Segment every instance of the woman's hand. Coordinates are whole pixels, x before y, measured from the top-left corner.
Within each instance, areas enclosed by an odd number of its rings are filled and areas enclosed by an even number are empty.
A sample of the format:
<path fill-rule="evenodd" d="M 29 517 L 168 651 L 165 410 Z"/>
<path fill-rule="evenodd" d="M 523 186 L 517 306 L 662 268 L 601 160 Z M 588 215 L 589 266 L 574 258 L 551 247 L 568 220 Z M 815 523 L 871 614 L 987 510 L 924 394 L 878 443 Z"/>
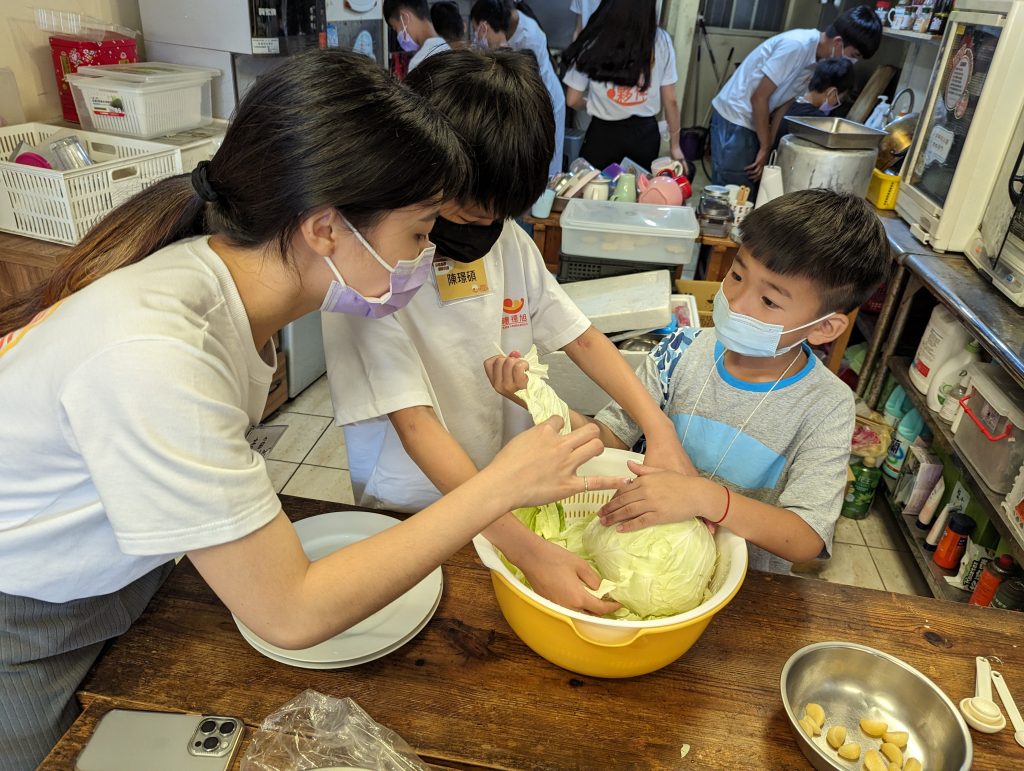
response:
<path fill-rule="evenodd" d="M 527 382 L 526 374 L 530 364 L 521 358 L 518 352 L 514 351 L 508 356 L 494 356 L 484 361 L 484 370 L 494 390 L 506 398 L 525 409 L 526 405 L 522 400 L 515 396 L 516 391 L 526 388 Z"/>
<path fill-rule="evenodd" d="M 613 612 L 620 607 L 619 603 L 594 597 L 585 587 L 597 589 L 601 579 L 597 572 L 584 560 L 556 544 L 540 539 L 539 545 L 534 549 L 529 558 L 521 561 L 520 567 L 533 589 L 542 596 L 568 609 L 601 616 Z"/>
<path fill-rule="evenodd" d="M 615 526 L 619 532 L 630 532 L 654 525 L 682 521 L 701 515 L 706 491 L 707 480 L 696 476 L 685 476 L 676 472 L 657 469 L 629 461 L 628 468 L 638 476 L 622 488 L 598 513 L 601 523 L 607 526 Z"/>
<path fill-rule="evenodd" d="M 621 477 L 592 476 L 586 477 L 576 476 L 576 470 L 585 462 L 599 455 L 604 449 L 596 424 L 588 424 L 565 435 L 558 434 L 563 422 L 560 417 L 554 416 L 510 440 L 481 474 L 489 476 L 495 494 L 507 502 L 506 509 L 545 504 L 566 498 L 581 492 L 603 489 L 621 489 L 627 481 Z"/>

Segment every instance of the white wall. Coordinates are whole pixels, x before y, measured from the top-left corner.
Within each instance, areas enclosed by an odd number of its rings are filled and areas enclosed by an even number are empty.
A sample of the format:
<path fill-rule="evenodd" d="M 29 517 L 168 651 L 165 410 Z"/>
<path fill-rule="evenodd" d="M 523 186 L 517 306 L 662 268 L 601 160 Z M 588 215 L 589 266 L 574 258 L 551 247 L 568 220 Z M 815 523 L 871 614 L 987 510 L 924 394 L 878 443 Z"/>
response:
<path fill-rule="evenodd" d="M 35 28 L 34 9 L 38 7 L 77 12 L 137 30 L 141 29 L 138 0 L 1 0 L 0 5 L 0 67 L 9 67 L 14 73 L 26 119 L 30 121 L 58 117 L 61 113 L 55 76 L 51 61 L 48 40 L 50 34 Z"/>

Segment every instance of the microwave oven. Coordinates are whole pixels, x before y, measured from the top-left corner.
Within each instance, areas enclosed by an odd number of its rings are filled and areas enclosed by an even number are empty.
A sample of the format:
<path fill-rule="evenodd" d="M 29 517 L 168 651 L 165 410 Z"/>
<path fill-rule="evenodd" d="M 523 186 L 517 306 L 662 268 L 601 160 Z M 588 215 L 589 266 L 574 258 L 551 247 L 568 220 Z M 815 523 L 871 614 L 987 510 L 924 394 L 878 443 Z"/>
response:
<path fill-rule="evenodd" d="M 964 252 L 976 242 L 993 191 L 1006 182 L 1001 177 L 1024 107 L 1024 6 L 1023 0 L 962 0 L 951 13 L 931 77 L 928 94 L 910 150 L 902 168 L 897 210 L 916 238 L 936 251 Z"/>

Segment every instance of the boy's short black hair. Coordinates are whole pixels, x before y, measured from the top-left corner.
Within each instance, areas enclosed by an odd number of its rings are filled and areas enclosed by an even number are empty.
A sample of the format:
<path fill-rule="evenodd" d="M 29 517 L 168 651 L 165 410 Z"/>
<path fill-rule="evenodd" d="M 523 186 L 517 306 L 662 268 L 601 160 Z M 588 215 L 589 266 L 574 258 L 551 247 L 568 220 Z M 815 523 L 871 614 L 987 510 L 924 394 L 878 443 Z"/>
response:
<path fill-rule="evenodd" d="M 441 52 L 425 60 L 407 76 L 405 83 L 424 97 L 450 121 L 469 149 L 473 170 L 461 190 L 445 191 L 447 197 L 486 206 L 498 220 L 518 216 L 529 208 L 542 193 L 547 183 L 550 160 L 554 151 L 554 118 L 550 98 L 541 80 L 536 60 L 530 53 L 505 49 L 485 52 L 473 49 Z"/>
<path fill-rule="evenodd" d="M 458 6 L 453 0 L 444 0 L 433 4 L 430 8 L 430 17 L 436 32 L 447 41 L 463 40 L 465 36 L 465 24 Z"/>
<path fill-rule="evenodd" d="M 852 61 L 841 58 L 830 58 L 821 60 L 817 63 L 809 83 L 809 90 L 821 93 L 835 87 L 841 95 L 851 91 L 855 83 Z"/>
<path fill-rule="evenodd" d="M 383 18 L 386 22 L 398 16 L 402 10 L 407 10 L 420 19 L 427 20 L 430 18 L 430 11 L 427 0 L 384 0 L 382 7 Z"/>
<path fill-rule="evenodd" d="M 832 24 L 826 29 L 825 33 L 828 38 L 842 37 L 845 46 L 852 46 L 859 52 L 862 58 L 867 59 L 872 58 L 879 48 L 882 36 L 882 25 L 880 19 L 872 8 L 866 5 L 862 5 L 851 9 L 838 16 Z"/>
<path fill-rule="evenodd" d="M 784 276 L 801 276 L 814 282 L 821 289 L 821 312 L 839 311 L 848 312 L 860 306 L 888 275 L 890 259 L 889 247 L 885 231 L 873 209 L 862 197 L 825 189 L 810 189 L 786 194 L 757 208 L 746 217 L 740 226 L 743 247 L 767 269 Z"/>

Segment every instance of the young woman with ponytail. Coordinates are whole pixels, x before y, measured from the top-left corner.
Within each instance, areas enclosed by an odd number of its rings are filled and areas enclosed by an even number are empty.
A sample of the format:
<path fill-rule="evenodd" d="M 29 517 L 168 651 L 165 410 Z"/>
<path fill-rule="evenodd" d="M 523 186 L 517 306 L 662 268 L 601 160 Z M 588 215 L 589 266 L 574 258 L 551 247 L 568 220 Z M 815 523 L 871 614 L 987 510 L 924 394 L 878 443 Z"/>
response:
<path fill-rule="evenodd" d="M 302 648 L 336 635 L 398 597 L 509 508 L 547 502 L 613 481 L 575 477 L 576 467 L 601 451 L 596 430 L 557 436 L 558 419 L 515 438 L 488 467 L 439 501 L 394 528 L 313 562 L 308 559 L 245 433 L 259 420 L 275 364 L 270 338 L 281 326 L 317 309 L 377 318 L 404 306 L 429 272 L 433 246 L 427 239 L 445 193 L 469 173 L 467 154 L 447 121 L 428 104 L 359 54 L 316 51 L 289 60 L 257 81 L 241 102 L 216 157 L 193 172 L 154 185 L 109 214 L 77 247 L 49 281 L 0 309 L 0 770 L 34 768 L 76 716 L 75 690 L 107 640 L 125 631 L 142 611 L 178 556 L 185 553 L 228 608 L 261 637 L 284 648 Z"/>

